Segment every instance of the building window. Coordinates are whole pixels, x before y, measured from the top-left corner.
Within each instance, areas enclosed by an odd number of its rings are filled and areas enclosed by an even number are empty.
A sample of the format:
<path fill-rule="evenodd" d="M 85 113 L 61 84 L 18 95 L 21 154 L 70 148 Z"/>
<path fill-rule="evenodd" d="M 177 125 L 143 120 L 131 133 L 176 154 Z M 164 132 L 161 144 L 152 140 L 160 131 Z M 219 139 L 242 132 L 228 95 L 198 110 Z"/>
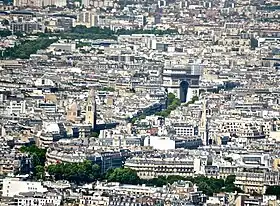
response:
<path fill-rule="evenodd" d="M 90 106 L 88 106 L 88 111 L 92 111 L 92 107 Z"/>

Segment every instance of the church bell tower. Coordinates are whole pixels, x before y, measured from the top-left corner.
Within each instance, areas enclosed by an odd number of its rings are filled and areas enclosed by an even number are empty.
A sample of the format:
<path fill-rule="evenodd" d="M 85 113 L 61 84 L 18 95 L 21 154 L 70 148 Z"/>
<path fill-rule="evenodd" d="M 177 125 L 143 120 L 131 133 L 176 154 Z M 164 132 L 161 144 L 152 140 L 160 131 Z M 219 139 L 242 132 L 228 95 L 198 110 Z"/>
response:
<path fill-rule="evenodd" d="M 86 112 L 85 121 L 86 123 L 91 125 L 92 127 L 93 130 L 96 124 L 96 122 L 97 116 L 96 109 L 95 94 L 94 89 L 91 89 L 89 93 L 86 105 Z"/>

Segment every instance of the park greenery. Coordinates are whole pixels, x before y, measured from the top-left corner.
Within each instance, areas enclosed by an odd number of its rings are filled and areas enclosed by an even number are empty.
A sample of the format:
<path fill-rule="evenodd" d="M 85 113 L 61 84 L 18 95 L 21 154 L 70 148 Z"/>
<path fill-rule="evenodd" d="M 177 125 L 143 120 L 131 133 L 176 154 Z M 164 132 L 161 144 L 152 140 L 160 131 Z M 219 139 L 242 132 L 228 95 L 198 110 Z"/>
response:
<path fill-rule="evenodd" d="M 27 40 L 23 41 L 19 44 L 14 46 L 13 48 L 9 48 L 4 51 L 2 55 L 2 58 L 7 58 L 14 59 L 16 58 L 27 59 L 29 58 L 31 54 L 35 54 L 38 50 L 42 49 L 46 49 L 48 47 L 57 40 L 56 39 L 44 38 L 39 38 L 35 40 Z"/>
<path fill-rule="evenodd" d="M 75 40 L 80 39 L 89 39 L 93 40 L 100 39 L 112 39 L 116 40 L 118 35 L 144 34 L 167 35 L 178 34 L 177 30 L 166 29 L 168 30 L 163 30 L 151 29 L 153 30 L 134 29 L 130 30 L 122 29 L 114 31 L 109 28 L 105 28 L 95 27 L 88 28 L 84 26 L 79 25 L 79 26 L 74 27 L 69 31 L 57 33 L 53 33 L 47 30 L 43 33 L 38 33 L 38 38 L 35 40 L 23 40 L 18 44 L 11 48 L 6 49 L 2 54 L 1 58 L 4 59 L 17 59 L 15 58 L 28 59 L 31 54 L 35 54 L 39 49 L 45 49 L 58 39 L 58 38 Z M 12 31 L 7 30 L 0 31 L 0 36 L 4 37 L 12 35 Z M 21 37 L 23 36 L 23 33 L 17 33 L 13 35 Z M 82 46 L 81 44 L 77 46 Z"/>
<path fill-rule="evenodd" d="M 178 181 L 189 181 L 197 185 L 199 189 L 205 194 L 211 196 L 215 193 L 224 192 L 242 192 L 242 190 L 234 185 L 235 177 L 236 176 L 232 175 L 228 176 L 225 180 L 221 179 L 213 178 L 209 178 L 204 176 L 192 177 L 185 177 L 174 175 L 166 177 L 162 176 L 156 178 L 145 180 L 139 178 L 136 171 L 126 168 L 118 168 L 113 170 L 108 171 L 105 177 L 106 180 L 112 182 L 119 182 L 125 184 L 135 184 L 133 185 L 141 184 L 145 184 L 149 186 L 154 186 L 161 187 L 164 185 L 172 184 Z"/>

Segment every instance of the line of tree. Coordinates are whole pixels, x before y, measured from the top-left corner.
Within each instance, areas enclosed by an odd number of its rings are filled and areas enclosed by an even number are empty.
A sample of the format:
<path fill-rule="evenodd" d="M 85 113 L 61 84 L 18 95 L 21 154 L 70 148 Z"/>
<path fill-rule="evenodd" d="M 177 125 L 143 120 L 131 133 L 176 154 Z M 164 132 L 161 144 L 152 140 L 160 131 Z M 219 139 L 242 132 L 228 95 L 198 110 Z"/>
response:
<path fill-rule="evenodd" d="M 118 35 L 122 35 L 141 34 L 148 34 L 163 35 L 167 35 L 178 34 L 177 30 L 170 29 L 164 30 L 153 29 L 149 30 L 139 29 L 121 29 L 114 31 L 109 28 L 105 27 L 104 28 L 98 27 L 94 27 L 86 28 L 88 27 L 81 25 L 79 25 L 75 27 L 72 27 L 70 31 L 58 33 L 53 33 L 49 32 L 41 34 L 39 35 L 43 37 L 52 36 L 60 36 L 61 38 L 72 39 L 94 39 L 92 40 L 99 39 L 114 39 L 116 40 Z"/>
<path fill-rule="evenodd" d="M 46 169 L 47 172 L 57 180 L 67 180 L 78 184 L 92 182 L 96 180 L 100 177 L 101 172 L 100 170 L 100 166 L 96 164 L 94 164 L 89 160 L 85 160 L 85 161 L 77 163 L 62 163 L 51 165 L 49 165 Z"/>
<path fill-rule="evenodd" d="M 141 184 L 145 184 L 149 186 L 154 186 L 161 187 L 164 185 L 172 184 L 177 181 L 183 180 L 184 181 L 189 181 L 197 185 L 199 189 L 206 195 L 211 196 L 215 193 L 224 192 L 243 192 L 242 190 L 234 185 L 235 175 L 229 175 L 225 180 L 221 179 L 213 178 L 209 178 L 204 176 L 192 177 L 185 177 L 173 175 L 167 177 L 163 176 L 156 178 L 146 180 L 144 179 L 140 179 L 136 171 L 132 170 L 128 168 L 118 168 L 116 169 L 110 170 L 106 173 L 105 178 L 107 181 L 114 182 L 119 182 L 125 184 L 135 184 L 133 185 Z"/>
<path fill-rule="evenodd" d="M 184 104 L 183 106 L 189 106 L 190 104 L 194 104 L 195 102 L 199 100 L 198 96 L 193 96 L 191 100 Z"/>
<path fill-rule="evenodd" d="M 145 184 L 150 185 L 162 186 L 167 184 L 171 184 L 177 181 L 183 180 L 184 181 L 189 181 L 198 186 L 199 190 L 200 190 L 205 194 L 209 196 L 213 196 L 213 193 L 226 192 L 233 192 L 237 191 L 238 192 L 242 192 L 242 190 L 234 185 L 235 177 L 234 175 L 231 175 L 226 178 L 226 180 L 214 178 L 209 178 L 204 176 L 192 177 L 188 177 L 176 176 L 177 175 L 173 176 L 163 177 L 163 176 L 149 180 L 144 181 Z"/>
<path fill-rule="evenodd" d="M 243 192 L 242 190 L 234 185 L 235 177 L 234 175 L 229 175 L 224 181 L 223 179 L 209 178 L 204 176 L 192 177 L 184 177 L 175 175 L 166 177 L 161 175 L 160 177 L 146 180 L 147 179 L 140 179 L 136 171 L 128 168 L 119 168 L 108 170 L 103 176 L 99 174 L 100 170 L 98 165 L 92 165 L 91 161 L 86 161 L 82 163 L 63 163 L 54 165 L 50 165 L 46 170 L 57 180 L 61 180 L 65 179 L 76 183 L 80 183 L 91 182 L 98 179 L 101 180 L 106 180 L 110 182 L 119 182 L 123 184 L 131 184 L 136 185 L 141 184 L 145 184 L 149 186 L 154 186 L 161 187 L 164 185 L 172 184 L 177 181 L 189 181 L 197 185 L 199 189 L 206 195 L 211 196 L 215 193 L 224 192 Z"/>
<path fill-rule="evenodd" d="M 167 109 L 164 110 L 160 112 L 157 112 L 156 115 L 164 117 L 168 117 L 170 115 L 171 111 L 175 110 L 177 107 L 181 105 L 181 103 L 179 99 L 175 97 L 176 96 L 172 93 L 168 93 L 167 102 Z"/>
<path fill-rule="evenodd" d="M 96 131 L 92 133 L 92 137 L 97 138 L 99 137 L 100 133 L 100 131 Z"/>
<path fill-rule="evenodd" d="M 116 90 L 112 87 L 103 87 L 99 90 L 104 91 L 114 92 Z"/>
<path fill-rule="evenodd" d="M 179 33 L 175 30 L 171 29 L 162 30 L 154 29 L 149 30 L 139 29 L 119 29 L 115 31 L 114 31 L 109 28 L 105 27 L 104 28 L 98 27 L 93 27 L 87 28 L 87 27 L 82 25 L 78 25 L 78 26 L 71 28 L 71 29 L 70 33 L 83 34 L 95 34 L 112 36 L 115 35 L 122 35 L 141 34 L 147 34 L 164 35 L 169 34 L 169 35 L 173 34 L 177 34 Z"/>
<path fill-rule="evenodd" d="M 175 110 L 177 107 L 181 105 L 181 103 L 179 99 L 175 97 L 176 96 L 172 93 L 169 93 L 167 97 L 167 109 L 163 110 L 159 112 L 156 112 L 155 115 L 164 117 L 168 117 L 170 115 L 171 111 Z M 133 125 L 137 120 L 145 119 L 147 115 L 148 114 L 142 114 L 138 117 L 135 117 L 130 120 L 130 121 Z M 150 113 L 149 115 L 151 115 Z"/>
<path fill-rule="evenodd" d="M 184 177 L 175 175 L 167 176 L 169 177 L 161 176 L 156 178 L 145 180 L 147 179 L 140 179 L 136 171 L 128 168 L 117 168 L 108 170 L 105 174 L 101 174 L 101 170 L 99 165 L 95 164 L 91 160 L 86 160 L 82 162 L 76 163 L 59 163 L 51 165 L 45 167 L 46 153 L 46 149 L 40 149 L 34 145 L 27 147 L 23 147 L 19 150 L 29 154 L 32 156 L 34 168 L 34 178 L 45 180 L 45 172 L 48 172 L 49 175 L 56 180 L 67 180 L 74 183 L 79 184 L 88 183 L 93 182 L 97 180 L 106 180 L 110 182 L 119 182 L 123 184 L 134 184 L 132 185 L 145 184 L 151 186 L 163 187 L 163 185 L 172 184 L 177 181 L 183 180 L 184 181 L 189 181 L 197 185 L 199 189 L 205 194 L 211 196 L 215 193 L 224 192 L 243 192 L 242 190 L 234 185 L 235 179 L 235 175 L 228 176 L 225 180 L 216 178 L 209 178 L 204 176 L 190 177 Z M 280 192 L 280 186 L 272 186 L 267 189 L 266 193 L 279 196 Z"/>
<path fill-rule="evenodd" d="M 137 174 L 137 172 L 131 169 L 127 168 L 118 168 L 114 169 L 108 170 L 104 177 L 107 181 L 112 182 L 119 182 L 123 184 L 140 184 L 141 182 L 141 180 Z"/>
<path fill-rule="evenodd" d="M 16 58 L 27 59 L 29 58 L 31 54 L 35 54 L 38 50 L 42 49 L 46 49 L 48 47 L 57 40 L 56 39 L 44 38 L 39 38 L 35 40 L 27 40 L 23 41 L 18 45 L 14 46 L 13 48 L 9 48 L 4 51 L 2 55 L 2 58 L 8 58 L 12 59 Z"/>

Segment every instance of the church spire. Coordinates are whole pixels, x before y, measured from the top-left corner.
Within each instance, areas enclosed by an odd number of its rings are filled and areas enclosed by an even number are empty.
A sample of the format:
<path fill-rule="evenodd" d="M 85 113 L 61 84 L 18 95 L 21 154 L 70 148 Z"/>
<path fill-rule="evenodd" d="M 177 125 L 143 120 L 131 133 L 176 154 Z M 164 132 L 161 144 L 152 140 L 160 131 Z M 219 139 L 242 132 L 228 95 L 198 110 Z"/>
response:
<path fill-rule="evenodd" d="M 91 125 L 93 129 L 95 127 L 96 123 L 96 106 L 95 97 L 95 93 L 94 89 L 91 89 L 89 92 L 88 99 L 87 97 L 86 110 L 86 114 L 85 121 L 86 123 Z"/>

